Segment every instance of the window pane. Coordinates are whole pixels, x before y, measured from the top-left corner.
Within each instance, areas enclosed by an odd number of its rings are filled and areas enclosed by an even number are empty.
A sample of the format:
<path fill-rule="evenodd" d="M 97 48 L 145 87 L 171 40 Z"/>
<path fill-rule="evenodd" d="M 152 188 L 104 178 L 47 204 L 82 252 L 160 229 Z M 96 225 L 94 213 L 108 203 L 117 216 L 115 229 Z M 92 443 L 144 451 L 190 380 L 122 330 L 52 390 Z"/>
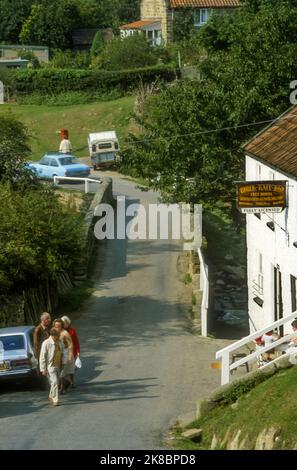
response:
<path fill-rule="evenodd" d="M 10 335 L 6 336 L 1 336 L 0 338 L 0 342 L 1 340 L 4 350 L 5 351 L 9 351 L 23 349 L 25 348 L 24 337 L 23 335 Z"/>
<path fill-rule="evenodd" d="M 207 10 L 205 9 L 201 9 L 200 12 L 200 23 L 206 23 L 207 19 Z"/>
<path fill-rule="evenodd" d="M 63 158 L 59 158 L 59 161 L 62 166 L 72 165 L 73 164 L 78 163 L 77 159 L 74 157 L 65 157 Z"/>

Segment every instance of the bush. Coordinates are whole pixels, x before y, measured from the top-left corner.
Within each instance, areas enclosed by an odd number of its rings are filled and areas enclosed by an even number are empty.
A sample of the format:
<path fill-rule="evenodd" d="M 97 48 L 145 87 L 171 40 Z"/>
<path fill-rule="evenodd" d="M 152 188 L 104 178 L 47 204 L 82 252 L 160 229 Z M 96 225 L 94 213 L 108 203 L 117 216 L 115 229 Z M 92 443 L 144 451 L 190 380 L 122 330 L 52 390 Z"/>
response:
<path fill-rule="evenodd" d="M 135 89 L 141 80 L 144 83 L 150 83 L 158 79 L 165 81 L 171 81 L 175 79 L 177 75 L 176 71 L 173 67 L 159 66 L 137 69 L 111 72 L 96 70 L 62 69 L 40 68 L 42 69 L 20 69 L 15 72 L 15 85 L 18 95 L 24 95 L 34 93 L 38 93 L 42 95 L 58 95 L 67 92 L 94 92 L 102 94 L 107 94 L 118 88 L 123 93 L 131 91 Z"/>
<path fill-rule="evenodd" d="M 75 53 L 69 50 L 67 51 L 55 50 L 52 58 L 47 66 L 47 67 L 59 69 L 86 69 L 90 66 L 90 61 L 89 54 L 84 51 Z"/>
<path fill-rule="evenodd" d="M 55 280 L 63 270 L 70 271 L 80 259 L 83 253 L 85 233 L 84 217 L 71 208 L 62 204 L 53 190 L 47 189 L 16 191 L 7 184 L 1 184 L 0 189 L 0 198 L 2 203 L 0 207 L 0 230 L 1 234 L 0 243 L 0 295 L 11 292 L 16 293 L 21 292 L 27 287 L 33 287 L 39 284 L 41 280 Z"/>
<path fill-rule="evenodd" d="M 247 379 L 243 380 L 239 380 L 235 382 L 228 387 L 226 391 L 223 392 L 220 400 L 220 404 L 230 404 L 236 402 L 241 396 L 246 394 L 256 387 L 259 384 L 267 380 L 271 376 L 261 373 L 257 373 Z"/>
<path fill-rule="evenodd" d="M 130 68 L 137 68 L 157 65 L 158 59 L 157 48 L 153 48 L 146 39 L 145 36 L 137 34 L 138 35 L 131 36 L 124 39 L 117 37 L 108 42 L 100 54 L 94 58 L 92 63 L 94 67 L 106 70 L 124 70 Z"/>
<path fill-rule="evenodd" d="M 98 55 L 103 51 L 104 47 L 104 42 L 103 35 L 102 31 L 97 31 L 97 32 L 94 37 L 91 48 L 91 50 L 90 52 L 92 57 L 94 57 Z"/>

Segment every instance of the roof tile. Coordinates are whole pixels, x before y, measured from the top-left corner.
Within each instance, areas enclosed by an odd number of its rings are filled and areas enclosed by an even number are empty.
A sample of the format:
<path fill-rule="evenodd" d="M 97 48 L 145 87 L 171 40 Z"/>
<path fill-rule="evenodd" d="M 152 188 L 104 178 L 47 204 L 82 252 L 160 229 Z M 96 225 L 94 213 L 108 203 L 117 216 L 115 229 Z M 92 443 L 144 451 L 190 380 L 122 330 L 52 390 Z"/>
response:
<path fill-rule="evenodd" d="M 297 106 L 296 106 L 287 112 L 279 117 L 276 121 L 257 135 L 243 148 L 247 153 L 260 159 L 286 173 L 297 177 Z"/>
<path fill-rule="evenodd" d="M 236 7 L 240 6 L 240 0 L 170 0 L 171 9 L 172 8 L 192 7 L 199 8 L 225 8 Z"/>
<path fill-rule="evenodd" d="M 155 23 L 157 23 L 161 20 L 155 19 L 153 20 L 142 20 L 134 22 L 120 26 L 120 29 L 138 29 L 145 26 L 151 25 Z"/>

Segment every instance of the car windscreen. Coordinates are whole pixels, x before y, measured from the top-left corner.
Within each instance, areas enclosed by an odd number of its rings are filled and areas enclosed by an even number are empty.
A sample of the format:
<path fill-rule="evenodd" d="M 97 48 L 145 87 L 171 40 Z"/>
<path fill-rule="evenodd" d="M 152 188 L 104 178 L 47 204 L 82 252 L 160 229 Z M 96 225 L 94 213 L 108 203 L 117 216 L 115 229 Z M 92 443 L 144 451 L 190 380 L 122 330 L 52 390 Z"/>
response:
<path fill-rule="evenodd" d="M 24 336 L 22 335 L 8 335 L 4 336 L 0 336 L 0 350 L 1 349 L 4 349 L 4 351 L 10 351 L 14 350 L 25 349 L 25 345 Z M 2 348 L 1 347 L 2 345 L 4 347 Z"/>
<path fill-rule="evenodd" d="M 65 166 L 79 163 L 77 159 L 74 157 L 62 157 L 64 158 L 59 158 L 59 161 L 62 166 Z"/>
<path fill-rule="evenodd" d="M 102 144 L 98 144 L 98 149 L 108 149 L 112 148 L 112 143 L 100 143 Z"/>

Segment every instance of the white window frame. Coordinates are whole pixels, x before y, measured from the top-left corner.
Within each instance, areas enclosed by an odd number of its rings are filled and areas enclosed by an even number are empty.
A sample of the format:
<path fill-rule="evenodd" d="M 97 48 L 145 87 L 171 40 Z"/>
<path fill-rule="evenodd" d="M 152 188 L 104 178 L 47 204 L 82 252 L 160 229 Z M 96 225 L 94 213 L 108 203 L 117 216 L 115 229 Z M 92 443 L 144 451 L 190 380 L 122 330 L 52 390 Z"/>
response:
<path fill-rule="evenodd" d="M 195 9 L 194 12 L 194 26 L 199 27 L 200 27 L 206 24 L 210 17 L 212 13 L 212 9 L 210 8 L 201 8 L 199 9 Z M 205 19 L 203 22 L 203 15 L 205 15 Z"/>

